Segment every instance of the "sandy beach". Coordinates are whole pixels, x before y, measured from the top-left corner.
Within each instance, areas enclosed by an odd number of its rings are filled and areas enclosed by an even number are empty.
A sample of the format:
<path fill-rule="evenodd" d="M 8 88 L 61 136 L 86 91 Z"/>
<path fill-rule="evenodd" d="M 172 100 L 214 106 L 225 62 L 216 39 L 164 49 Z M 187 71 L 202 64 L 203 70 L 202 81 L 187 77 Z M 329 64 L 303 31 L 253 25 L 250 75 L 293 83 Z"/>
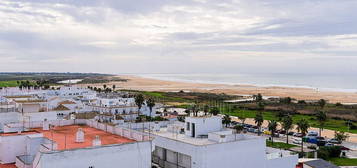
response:
<path fill-rule="evenodd" d="M 357 103 L 357 93 L 347 92 L 323 91 L 318 91 L 314 89 L 304 88 L 278 87 L 259 87 L 251 85 L 238 85 L 216 84 L 196 83 L 182 82 L 172 81 L 168 81 L 146 78 L 135 76 L 118 76 L 124 79 L 128 79 L 128 82 L 112 82 L 106 85 L 109 86 L 115 84 L 118 89 L 131 89 L 135 90 L 156 91 L 181 91 L 179 90 L 188 91 L 206 92 L 215 93 L 221 93 L 239 95 L 250 95 L 260 93 L 265 96 L 269 96 L 290 97 L 300 100 L 314 100 L 325 99 L 332 103 L 340 102 L 343 103 Z M 97 86 L 102 86 L 102 84 L 97 84 Z"/>

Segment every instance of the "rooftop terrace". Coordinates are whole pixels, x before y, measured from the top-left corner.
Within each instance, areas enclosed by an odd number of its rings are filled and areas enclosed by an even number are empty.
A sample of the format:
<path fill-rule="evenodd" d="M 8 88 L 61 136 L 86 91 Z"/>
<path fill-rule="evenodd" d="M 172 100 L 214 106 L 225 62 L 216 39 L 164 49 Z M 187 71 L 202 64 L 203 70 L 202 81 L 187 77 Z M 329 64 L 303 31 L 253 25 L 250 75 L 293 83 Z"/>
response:
<path fill-rule="evenodd" d="M 121 136 L 105 132 L 104 131 L 87 126 L 81 125 L 70 125 L 68 126 L 58 126 L 54 128 L 50 131 L 45 131 L 41 129 L 43 128 L 35 128 L 36 131 L 43 133 L 44 137 L 45 137 L 56 142 L 57 144 L 57 150 L 75 149 L 82 148 L 90 147 L 92 146 L 92 142 L 97 134 L 100 138 L 102 146 L 103 145 L 120 144 L 133 142 L 135 141 Z M 83 143 L 79 143 L 75 142 L 76 137 L 76 133 L 78 129 L 78 128 L 82 128 L 85 134 L 85 139 Z"/>
<path fill-rule="evenodd" d="M 152 134 L 162 137 L 178 141 L 194 145 L 200 146 L 223 143 L 213 139 L 214 138 L 201 137 L 203 138 L 195 138 L 188 136 L 187 136 L 184 134 L 176 133 L 168 131 L 167 128 L 161 128 L 160 131 L 152 132 Z M 227 131 L 221 131 L 217 132 L 210 133 L 213 137 L 213 135 L 218 136 L 218 137 L 222 135 L 229 136 L 230 138 L 231 139 L 225 142 L 239 141 L 259 138 L 259 137 L 247 135 L 245 133 L 244 135 L 240 134 L 240 136 L 238 135 L 232 134 L 228 134 Z M 236 139 L 235 137 L 236 135 Z"/>
<path fill-rule="evenodd" d="M 0 164 L 0 168 L 16 168 L 15 164 Z"/>

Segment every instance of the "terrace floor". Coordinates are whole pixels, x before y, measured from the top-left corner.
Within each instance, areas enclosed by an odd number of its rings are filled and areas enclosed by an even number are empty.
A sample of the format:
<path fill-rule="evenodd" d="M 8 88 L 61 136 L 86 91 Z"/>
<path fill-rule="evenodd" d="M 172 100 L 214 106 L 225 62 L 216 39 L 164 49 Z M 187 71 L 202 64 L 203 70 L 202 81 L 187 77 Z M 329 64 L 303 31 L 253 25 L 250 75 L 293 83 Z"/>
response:
<path fill-rule="evenodd" d="M 45 131 L 41 129 L 43 128 L 39 128 L 33 129 L 39 132 L 43 133 L 44 137 L 45 137 L 56 142 L 57 144 L 57 150 L 75 149 L 82 148 L 90 147 L 92 146 L 92 142 L 97 134 L 100 138 L 102 145 L 119 144 L 134 142 L 136 140 L 132 140 L 118 135 L 113 134 L 97 129 L 88 126 L 76 125 L 71 125 L 67 126 L 59 126 L 55 127 L 50 131 Z M 83 143 L 81 143 L 75 142 L 76 137 L 76 133 L 79 128 L 83 129 L 85 135 L 85 139 Z"/>
<path fill-rule="evenodd" d="M 16 168 L 15 164 L 0 164 L 0 168 Z"/>

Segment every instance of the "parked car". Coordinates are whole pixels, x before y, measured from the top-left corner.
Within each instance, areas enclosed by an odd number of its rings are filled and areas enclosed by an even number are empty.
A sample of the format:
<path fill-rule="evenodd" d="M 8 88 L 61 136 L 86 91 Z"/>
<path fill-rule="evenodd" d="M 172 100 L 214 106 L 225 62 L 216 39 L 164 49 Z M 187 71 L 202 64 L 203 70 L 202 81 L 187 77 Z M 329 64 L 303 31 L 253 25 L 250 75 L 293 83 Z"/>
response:
<path fill-rule="evenodd" d="M 290 131 L 289 133 L 288 131 L 288 135 L 292 136 L 290 135 L 294 135 L 295 132 Z"/>
<path fill-rule="evenodd" d="M 334 139 L 330 139 L 326 142 L 330 143 L 335 144 L 341 144 L 341 142 L 336 139 L 332 138 Z"/>
<path fill-rule="evenodd" d="M 327 142 L 325 141 L 327 140 L 317 140 L 316 145 L 319 146 L 325 146 Z"/>
<path fill-rule="evenodd" d="M 330 143 L 326 143 L 325 146 L 334 146 L 334 144 Z"/>
<path fill-rule="evenodd" d="M 301 144 L 302 142 L 302 138 L 294 137 L 293 139 L 293 143 L 296 144 Z"/>
<path fill-rule="evenodd" d="M 271 132 L 269 130 L 266 130 L 262 132 L 267 135 L 271 135 Z"/>
<path fill-rule="evenodd" d="M 259 131 L 259 129 L 255 129 L 254 132 L 254 133 L 258 133 Z M 260 132 L 261 132 L 261 131 L 260 130 Z"/>
<path fill-rule="evenodd" d="M 303 134 L 299 133 L 294 133 L 294 135 L 292 136 L 299 137 L 303 137 Z"/>
<path fill-rule="evenodd" d="M 246 131 L 251 132 L 253 133 L 255 129 L 253 128 L 248 128 L 249 129 Z"/>
<path fill-rule="evenodd" d="M 285 130 L 284 130 L 279 130 L 279 134 L 284 134 L 285 136 L 286 132 Z"/>
<path fill-rule="evenodd" d="M 309 131 L 307 135 L 309 137 L 317 137 L 318 136 L 318 132 L 314 131 Z"/>

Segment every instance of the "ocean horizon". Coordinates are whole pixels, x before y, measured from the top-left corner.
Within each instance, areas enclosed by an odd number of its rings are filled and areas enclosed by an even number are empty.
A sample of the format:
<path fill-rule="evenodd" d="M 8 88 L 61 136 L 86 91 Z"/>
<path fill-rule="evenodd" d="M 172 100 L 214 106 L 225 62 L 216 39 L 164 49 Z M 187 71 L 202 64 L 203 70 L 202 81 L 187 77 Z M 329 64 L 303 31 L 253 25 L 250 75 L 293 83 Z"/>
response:
<path fill-rule="evenodd" d="M 179 73 L 149 73 L 147 74 L 129 74 L 141 77 L 148 78 L 163 80 L 183 82 L 197 83 L 216 84 L 239 85 L 251 85 L 261 87 L 284 87 L 301 88 L 305 88 L 316 89 L 322 91 L 352 92 L 357 92 L 357 79 L 353 78 L 353 75 L 327 74 L 305 74 L 283 73 L 271 73 L 267 74 L 247 73 L 223 73 Z M 129 75 L 127 74 L 121 74 L 124 75 Z"/>

